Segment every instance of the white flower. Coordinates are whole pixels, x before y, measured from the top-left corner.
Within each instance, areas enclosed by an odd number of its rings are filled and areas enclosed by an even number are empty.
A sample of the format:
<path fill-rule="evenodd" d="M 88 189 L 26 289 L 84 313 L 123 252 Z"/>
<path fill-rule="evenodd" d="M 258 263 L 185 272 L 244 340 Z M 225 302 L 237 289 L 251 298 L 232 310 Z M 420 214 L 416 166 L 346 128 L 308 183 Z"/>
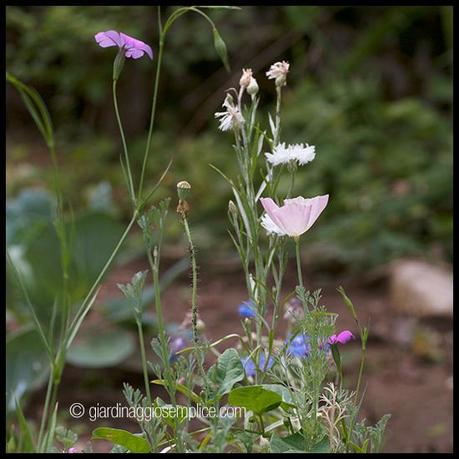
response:
<path fill-rule="evenodd" d="M 226 131 L 233 128 L 238 127 L 244 123 L 244 119 L 242 115 L 237 106 L 234 105 L 232 101 L 234 99 L 228 94 L 222 106 L 227 110 L 224 112 L 219 112 L 215 113 L 215 118 L 222 118 L 218 121 L 220 121 L 219 130 Z"/>
<path fill-rule="evenodd" d="M 281 230 L 273 221 L 270 216 L 266 213 L 262 216 L 261 220 L 261 224 L 265 229 L 266 230 L 268 235 L 277 234 L 275 235 L 283 236 L 287 234 Z"/>
<path fill-rule="evenodd" d="M 275 79 L 276 86 L 282 86 L 286 84 L 286 80 L 289 69 L 289 63 L 285 61 L 277 62 L 270 66 L 270 70 L 266 72 L 266 76 L 270 79 Z"/>
<path fill-rule="evenodd" d="M 279 143 L 274 149 L 273 153 L 264 153 L 268 161 L 275 166 L 282 164 L 287 164 L 292 161 L 296 161 L 299 165 L 303 165 L 311 161 L 315 158 L 315 146 L 311 146 L 307 144 L 295 144 L 286 146 L 285 143 Z"/>

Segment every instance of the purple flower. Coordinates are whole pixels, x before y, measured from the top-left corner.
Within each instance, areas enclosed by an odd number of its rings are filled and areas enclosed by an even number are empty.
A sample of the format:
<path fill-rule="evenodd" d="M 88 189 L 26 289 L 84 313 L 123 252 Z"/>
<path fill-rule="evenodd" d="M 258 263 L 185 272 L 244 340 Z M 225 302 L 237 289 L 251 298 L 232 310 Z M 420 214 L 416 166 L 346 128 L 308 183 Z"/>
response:
<path fill-rule="evenodd" d="M 335 334 L 329 337 L 328 342 L 330 345 L 341 344 L 345 344 L 350 341 L 356 338 L 354 336 L 349 330 L 345 330 L 336 335 L 337 334 Z"/>
<path fill-rule="evenodd" d="M 296 357 L 308 357 L 310 350 L 309 338 L 306 334 L 301 334 L 296 336 L 293 340 L 290 341 L 290 338 L 286 340 L 286 343 L 289 343 L 287 349 L 287 353 L 292 355 Z"/>
<path fill-rule="evenodd" d="M 170 356 L 169 358 L 170 362 L 174 362 L 177 358 L 177 353 L 186 347 L 187 343 L 186 339 L 182 336 L 178 336 L 171 340 L 169 347 L 170 347 Z"/>
<path fill-rule="evenodd" d="M 103 48 L 117 46 L 125 50 L 125 57 L 129 58 L 138 59 L 142 57 L 146 53 L 153 60 L 153 53 L 151 47 L 145 43 L 139 40 L 129 36 L 123 33 L 112 30 L 103 32 L 100 32 L 95 35 L 96 42 Z"/>
<path fill-rule="evenodd" d="M 243 366 L 247 376 L 255 376 L 257 367 L 253 359 L 248 357 L 241 359 Z M 266 358 L 264 354 L 265 353 L 261 353 L 259 358 L 259 362 L 258 367 L 262 372 L 264 370 Z M 273 357 L 270 357 L 268 361 L 267 368 L 268 369 L 270 369 L 274 363 L 274 361 Z"/>
<path fill-rule="evenodd" d="M 252 300 L 248 300 L 240 304 L 238 308 L 239 312 L 239 316 L 242 318 L 255 318 L 256 316 L 255 306 Z"/>

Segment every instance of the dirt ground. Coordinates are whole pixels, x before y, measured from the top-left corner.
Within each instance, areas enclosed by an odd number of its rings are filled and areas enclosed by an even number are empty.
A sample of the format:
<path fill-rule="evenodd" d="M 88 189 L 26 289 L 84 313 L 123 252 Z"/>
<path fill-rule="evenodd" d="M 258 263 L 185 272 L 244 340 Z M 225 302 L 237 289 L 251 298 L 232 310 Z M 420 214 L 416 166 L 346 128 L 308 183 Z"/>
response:
<path fill-rule="evenodd" d="M 316 279 L 304 274 L 311 289 L 322 288 L 322 302 L 329 311 L 339 313 L 338 329 L 355 330 L 355 325 L 335 288 L 341 283 L 359 311 L 360 321 L 370 324 L 367 365 L 365 374 L 366 395 L 361 415 L 373 424 L 385 413 L 392 413 L 386 432 L 383 452 L 452 452 L 452 322 L 442 320 L 414 322 L 417 340 L 409 339 L 409 331 L 413 321 L 398 315 L 391 304 L 384 277 L 370 283 L 356 280 Z M 213 340 L 230 333 L 242 331 L 236 308 L 246 297 L 242 276 L 238 273 L 208 264 L 200 267 L 199 301 L 201 318 L 206 323 L 206 336 Z M 87 405 L 114 405 L 118 402 L 125 404 L 121 391 L 123 382 L 128 382 L 137 387 L 142 387 L 142 378 L 139 373 L 120 368 L 97 370 L 84 370 L 69 365 L 65 371 L 59 401 L 64 413 L 75 400 Z M 185 275 L 180 278 L 163 294 L 164 313 L 167 321 L 181 322 L 190 306 L 189 278 Z M 99 303 L 106 299 L 120 296 L 116 283 L 129 281 L 134 272 L 147 267 L 141 260 L 117 268 L 111 273 L 100 292 Z M 135 425 L 121 420 L 79 423 L 68 416 L 68 425 L 78 432 L 83 441 L 90 439 L 90 432 L 98 425 L 135 429 Z M 351 343 L 342 352 L 348 382 L 356 381 L 359 361 L 359 344 Z M 40 390 L 33 397 L 29 406 L 30 413 L 38 416 L 44 395 Z M 109 444 L 96 440 L 93 444 L 94 451 L 109 451 Z M 294 277 L 287 277 L 286 290 L 294 287 Z M 97 307 L 89 320 L 97 320 Z"/>

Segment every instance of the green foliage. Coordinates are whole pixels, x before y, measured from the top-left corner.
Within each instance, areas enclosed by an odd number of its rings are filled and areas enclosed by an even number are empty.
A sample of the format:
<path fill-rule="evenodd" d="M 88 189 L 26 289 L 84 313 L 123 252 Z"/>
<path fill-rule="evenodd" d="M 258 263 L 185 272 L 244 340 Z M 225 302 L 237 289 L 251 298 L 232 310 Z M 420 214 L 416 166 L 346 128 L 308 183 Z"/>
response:
<path fill-rule="evenodd" d="M 246 386 L 233 389 L 229 394 L 228 401 L 231 405 L 243 407 L 259 415 L 263 414 L 276 408 L 282 403 L 282 397 L 278 393 L 271 390 L 268 390 L 261 386 Z"/>
<path fill-rule="evenodd" d="M 6 345 L 6 361 L 7 365 L 6 374 L 6 405 L 7 411 L 14 411 L 16 406 L 27 391 L 41 386 L 45 381 L 49 371 L 48 366 L 48 358 L 46 350 L 37 332 L 29 327 L 10 335 L 7 340 Z"/>
<path fill-rule="evenodd" d="M 105 427 L 99 427 L 94 430 L 92 434 L 92 440 L 106 440 L 123 447 L 130 452 L 135 453 L 148 453 L 151 447 L 146 439 L 141 436 L 133 434 L 125 430 Z"/>
<path fill-rule="evenodd" d="M 122 362 L 134 352 L 135 346 L 133 336 L 128 332 L 122 329 L 102 331 L 90 328 L 85 329 L 84 334 L 69 350 L 67 357 L 67 361 L 71 364 L 88 368 L 104 368 L 118 365 Z"/>

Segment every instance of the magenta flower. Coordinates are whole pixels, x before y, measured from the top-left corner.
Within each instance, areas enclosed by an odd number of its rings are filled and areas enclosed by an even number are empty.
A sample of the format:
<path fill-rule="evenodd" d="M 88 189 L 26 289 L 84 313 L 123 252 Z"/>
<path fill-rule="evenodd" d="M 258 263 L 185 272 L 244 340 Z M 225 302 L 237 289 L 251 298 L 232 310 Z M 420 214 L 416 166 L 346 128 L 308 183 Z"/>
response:
<path fill-rule="evenodd" d="M 311 228 L 311 227 L 328 204 L 329 194 L 307 199 L 300 197 L 284 200 L 284 205 L 280 207 L 270 198 L 261 198 L 260 200 L 266 212 L 262 219 L 261 224 L 270 234 L 274 233 L 283 236 L 298 237 Z"/>
<path fill-rule="evenodd" d="M 151 47 L 145 43 L 139 40 L 129 36 L 123 33 L 112 30 L 103 32 L 100 32 L 95 35 L 96 42 L 103 48 L 117 46 L 125 50 L 125 57 L 129 58 L 138 59 L 142 57 L 146 53 L 153 60 L 153 53 Z"/>
<path fill-rule="evenodd" d="M 354 336 L 349 330 L 345 330 L 343 331 L 336 335 L 336 334 L 329 337 L 328 342 L 330 345 L 339 344 L 345 344 L 350 341 L 356 338 Z"/>

